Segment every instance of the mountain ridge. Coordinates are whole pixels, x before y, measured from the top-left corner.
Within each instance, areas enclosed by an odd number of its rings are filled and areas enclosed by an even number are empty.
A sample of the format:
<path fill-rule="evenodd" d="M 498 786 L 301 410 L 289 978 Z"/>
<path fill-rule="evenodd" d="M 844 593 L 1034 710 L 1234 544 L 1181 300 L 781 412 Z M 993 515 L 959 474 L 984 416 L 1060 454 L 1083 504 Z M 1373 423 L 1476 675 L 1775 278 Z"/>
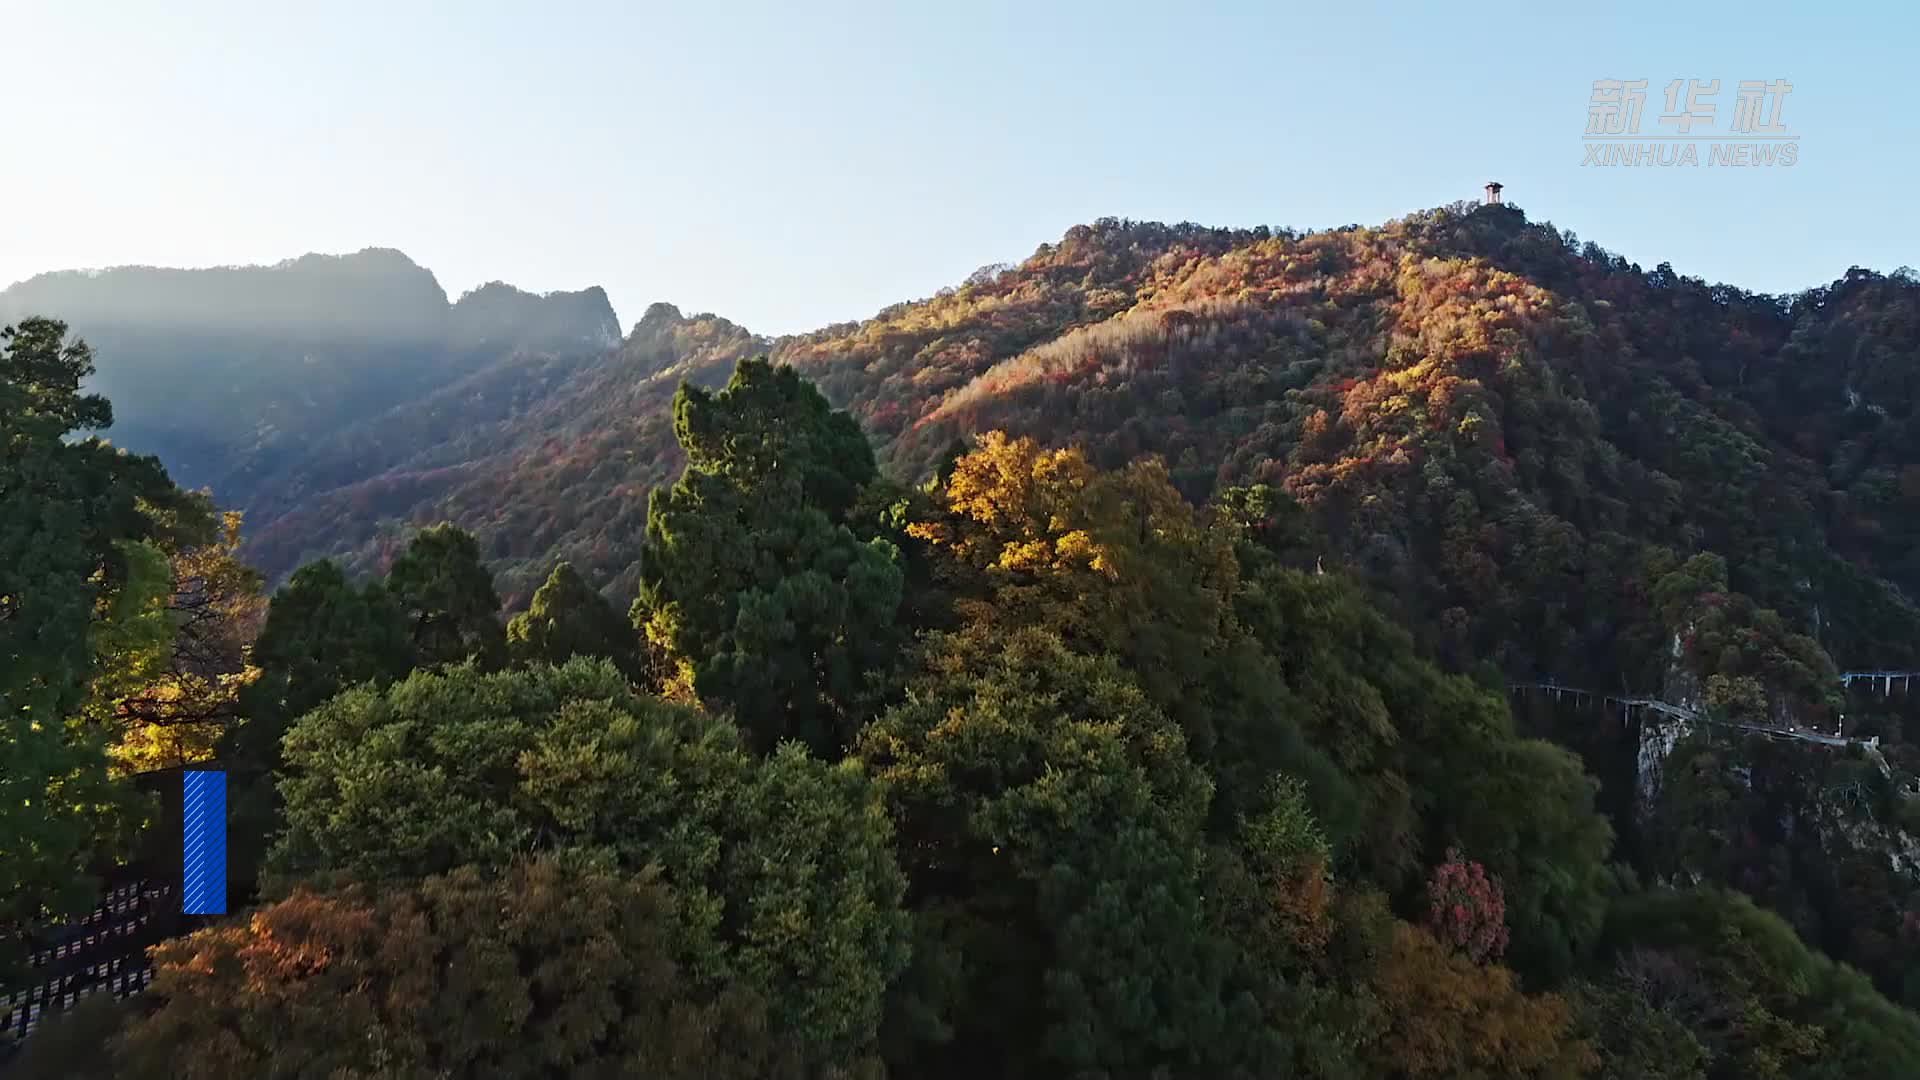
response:
<path fill-rule="evenodd" d="M 1427 644 L 1455 657 L 1488 656 L 1516 671 L 1538 671 L 1619 635 L 1648 546 L 1745 552 L 1734 583 L 1855 656 L 1870 655 L 1875 622 L 1906 625 L 1920 585 L 1920 518 L 1905 505 L 1920 493 L 1910 382 L 1916 287 L 1909 278 L 1860 271 L 1797 297 L 1771 297 L 1638 266 L 1506 206 L 1454 204 L 1373 226 L 1318 232 L 1102 220 L 1073 227 L 1016 266 L 990 267 L 931 297 L 892 305 L 866 320 L 775 338 L 658 301 L 613 348 L 594 349 L 592 334 L 553 354 L 501 353 L 373 409 L 267 463 L 255 452 L 239 474 L 254 493 L 248 552 L 275 578 L 310 557 L 339 556 L 357 571 L 376 571 L 412 527 L 446 517 L 475 531 L 516 606 L 556 559 L 571 559 L 612 595 L 630 594 L 646 494 L 678 471 L 668 406 L 681 379 L 716 387 L 739 358 L 762 351 L 794 366 L 861 421 L 895 476 L 922 477 L 957 442 L 989 428 L 1082 445 L 1106 468 L 1147 452 L 1165 457 L 1183 491 L 1198 501 L 1231 482 L 1270 482 L 1301 502 L 1340 550 L 1331 554 L 1438 625 Z M 460 300 L 497 302 L 499 323 L 516 323 L 528 293 L 486 285 Z M 1582 595 L 1581 610 L 1516 620 L 1533 595 Z M 1804 402 L 1821 405 L 1813 424 L 1795 427 Z M 1610 585 L 1607 598 L 1580 583 L 1597 575 Z"/>
<path fill-rule="evenodd" d="M 501 360 L 524 354 L 561 356 L 602 351 L 618 339 L 618 318 L 602 288 L 534 294 L 495 281 L 450 300 L 433 274 L 395 248 L 369 248 L 347 255 L 307 254 L 271 265 L 182 270 L 141 267 L 47 272 L 0 291 L 0 324 L 39 314 L 54 314 L 94 348 L 97 369 L 88 386 L 118 404 L 112 440 L 135 451 L 157 453 L 183 484 L 215 488 L 224 501 L 247 508 L 263 495 L 256 479 L 274 475 L 352 420 L 425 398 Z"/>
<path fill-rule="evenodd" d="M 328 402 L 305 431 L 239 448 L 220 494 L 248 510 L 242 555 L 275 579 L 302 565 L 267 618 L 332 655 L 331 595 L 384 663 L 388 640 L 442 648 L 422 582 L 465 581 L 459 616 L 481 650 L 500 639 L 500 607 L 529 609 L 511 625 L 559 627 L 558 596 L 653 689 L 700 695 L 723 714 L 747 701 L 765 746 L 796 731 L 821 753 L 886 664 L 852 651 L 882 637 L 928 657 L 963 639 L 973 651 L 938 661 L 966 673 L 1005 651 L 1010 623 L 1045 618 L 1181 718 L 1177 742 L 1218 765 L 1285 749 L 1290 724 L 1319 740 L 1296 767 L 1329 783 L 1329 817 L 1400 891 L 1422 845 L 1455 861 L 1429 792 L 1442 791 L 1486 827 L 1469 842 L 1530 892 L 1522 925 L 1546 929 L 1566 910 L 1588 929 L 1517 952 L 1523 977 L 1564 978 L 1602 914 L 1599 896 L 1643 882 L 1735 889 L 1780 915 L 1779 929 L 1861 969 L 1850 985 L 1920 1004 L 1912 963 L 1920 946 L 1920 745 L 1914 699 L 1849 689 L 1839 669 L 1920 671 L 1920 305 L 1920 281 L 1861 270 L 1793 297 L 1757 294 L 1635 264 L 1507 206 L 1452 205 L 1369 226 L 1314 232 L 1096 220 L 1022 260 L 856 322 L 771 339 L 721 317 L 656 301 L 614 346 L 590 292 L 543 305 L 505 285 L 470 291 L 477 346 L 414 354 L 438 379 Z M 978 705 L 916 702 L 912 730 L 937 732 Z M 1047 694 L 1010 732 L 1084 715 Z M 408 362 L 407 352 L 319 349 L 340 365 Z M 1241 793 L 1206 813 L 1227 827 L 1254 790 L 1222 768 Z M 1567 908 L 1542 906 L 1551 880 L 1584 882 Z M 1545 847 L 1583 853 L 1566 864 L 1519 854 L 1552 834 Z M 551 311 L 566 348 L 517 348 L 516 337 L 551 335 Z M 1572 817 L 1533 799 L 1543 791 L 1577 793 Z M 795 673 L 797 692 L 762 693 L 766 671 Z M 1413 786 L 1389 763 L 1433 771 Z"/>

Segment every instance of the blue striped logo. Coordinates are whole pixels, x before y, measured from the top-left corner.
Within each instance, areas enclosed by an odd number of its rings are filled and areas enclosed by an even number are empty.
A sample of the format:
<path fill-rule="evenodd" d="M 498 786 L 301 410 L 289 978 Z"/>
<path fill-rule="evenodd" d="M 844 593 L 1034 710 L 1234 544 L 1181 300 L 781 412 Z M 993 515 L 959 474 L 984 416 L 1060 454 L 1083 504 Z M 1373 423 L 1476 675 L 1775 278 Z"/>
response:
<path fill-rule="evenodd" d="M 226 821 L 226 774 L 222 771 L 188 771 L 183 774 L 183 873 L 182 913 L 196 915 L 226 915 L 227 890 Z"/>

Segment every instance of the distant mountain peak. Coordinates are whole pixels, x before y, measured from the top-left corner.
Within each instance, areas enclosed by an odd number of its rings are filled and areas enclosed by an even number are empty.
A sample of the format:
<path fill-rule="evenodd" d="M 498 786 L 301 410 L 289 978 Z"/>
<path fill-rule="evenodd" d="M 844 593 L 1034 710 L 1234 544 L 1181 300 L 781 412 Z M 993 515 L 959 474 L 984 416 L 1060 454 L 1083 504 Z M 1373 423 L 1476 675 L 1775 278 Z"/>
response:
<path fill-rule="evenodd" d="M 676 324 L 685 321 L 685 317 L 677 305 L 659 300 L 649 305 L 641 319 L 635 326 L 633 332 L 638 333 L 645 329 L 651 329 L 659 326 Z"/>
<path fill-rule="evenodd" d="M 266 267 L 248 266 L 229 267 L 224 269 L 268 269 L 273 270 L 300 267 L 340 266 L 387 269 L 402 269 L 428 272 L 404 252 L 396 248 L 372 246 L 350 253 L 310 253 L 284 260 Z"/>
<path fill-rule="evenodd" d="M 188 269 L 129 265 L 85 273 L 67 271 L 42 274 L 0 291 L 0 319 L 40 313 L 65 320 L 81 335 L 97 337 L 107 327 L 124 326 L 192 335 L 239 336 L 283 342 L 299 340 L 430 341 L 443 337 L 448 298 L 433 274 L 396 249 L 372 247 L 350 255 L 307 254 L 271 265 L 226 266 Z"/>
<path fill-rule="evenodd" d="M 394 247 L 369 247 L 347 254 L 310 253 L 269 264 L 188 269 L 128 266 L 96 271 L 55 271 L 0 290 L 0 325 L 38 314 L 62 320 L 94 349 L 96 373 L 88 385 L 116 402 L 115 443 L 162 456 L 175 477 L 192 486 L 211 483 L 224 497 L 245 500 L 251 473 L 342 425 L 422 397 L 515 354 L 588 362 L 619 346 L 619 321 L 603 289 L 537 294 L 492 281 L 452 302 L 434 274 Z M 178 398 L 189 387 L 203 389 L 219 405 L 205 410 L 180 410 Z"/>
<path fill-rule="evenodd" d="M 611 349 L 619 344 L 618 318 L 604 290 L 596 286 L 573 292 L 559 291 L 537 294 L 494 280 L 465 293 L 452 308 L 452 333 L 457 341 L 473 344 L 511 340 L 532 348 L 574 348 Z"/>

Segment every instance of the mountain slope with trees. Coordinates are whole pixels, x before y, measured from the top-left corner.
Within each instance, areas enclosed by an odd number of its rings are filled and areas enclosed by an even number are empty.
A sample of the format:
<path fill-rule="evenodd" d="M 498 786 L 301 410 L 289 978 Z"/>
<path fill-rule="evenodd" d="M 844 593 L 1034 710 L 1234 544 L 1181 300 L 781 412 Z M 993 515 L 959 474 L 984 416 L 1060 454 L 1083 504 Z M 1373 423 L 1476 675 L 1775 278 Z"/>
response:
<path fill-rule="evenodd" d="M 789 368 L 749 358 L 716 391 L 685 383 L 671 402 L 683 473 L 649 498 L 640 593 L 622 643 L 608 601 L 558 568 L 526 614 L 500 627 L 501 601 L 473 536 L 447 523 L 419 532 L 382 577 L 355 583 L 326 561 L 303 566 L 270 601 L 235 706 L 209 755 L 235 775 L 232 917 L 157 948 L 149 991 L 61 1013 L 25 1047 L 23 1075 L 301 1075 L 762 1075 L 804 1077 L 1699 1077 L 1905 1075 L 1920 1068 L 1920 1019 L 1744 897 L 1662 875 L 1616 837 L 1579 755 L 1520 730 L 1502 691 L 1438 666 L 1352 574 L 1325 571 L 1307 512 L 1273 486 L 1232 487 L 1196 506 L 1153 457 L 1103 470 L 1084 452 L 990 431 L 918 486 L 886 477 L 853 422 Z M 50 416 L 21 454 L 62 454 L 56 433 L 106 417 L 73 391 L 85 354 L 58 361 L 59 326 L 38 324 L 9 358 L 17 417 Z M 73 627 L 107 643 L 124 638 L 121 598 L 150 588 L 76 564 L 8 585 L 21 613 L 96 582 L 110 601 Z M 68 757 L 27 756 L 30 768 L 94 766 L 153 721 L 82 709 L 41 738 Z M 33 715 L 58 715 L 119 680 L 131 657 L 100 650 L 20 657 L 37 680 L 66 679 L 70 703 L 23 696 Z M 1658 600 L 1685 612 L 1724 583 L 1697 557 Z M 45 852 L 39 889 L 109 833 Z M 3 476 L 25 509 L 51 510 L 69 500 L 18 484 Z M 1767 620 L 1741 608 L 1715 635 Z M 87 470 L 100 444 L 85 443 L 70 465 Z"/>
<path fill-rule="evenodd" d="M 234 903 L 254 913 L 160 950 L 155 992 L 136 1007 L 78 1013 L 24 1063 L 57 1074 L 157 1075 L 182 1059 L 237 1077 L 279 1060 L 352 1073 L 629 1071 L 827 1077 L 1807 1077 L 1920 1074 L 1920 708 L 1839 684 L 1842 669 L 1916 668 L 1912 394 L 1920 284 L 1862 271 L 1800 297 L 1763 297 L 1634 266 L 1505 206 L 1458 206 L 1316 235 L 1101 221 L 931 299 L 772 343 L 722 319 L 655 305 L 616 350 L 573 360 L 519 353 L 352 426 L 278 474 L 282 501 L 238 531 L 152 463 L 88 439 L 110 415 L 79 389 L 91 357 L 44 320 L 9 333 L 5 485 L 19 570 L 0 591 L 0 630 L 13 644 L 11 762 L 73 797 L 0 822 L 35 852 L 2 929 L 18 934 L 79 902 L 79 873 L 121 847 L 138 811 L 96 797 L 141 761 L 218 761 L 234 775 Z M 1706 721 L 1667 737 L 1645 720 L 1509 691 L 1543 679 L 1676 702 Z M 379 987 L 349 1015 L 382 1043 L 343 1045 L 332 1014 L 349 986 Z M 1767 739 L 1778 728 L 1842 729 L 1872 748 Z M 282 584 L 267 605 L 237 551 Z"/>
<path fill-rule="evenodd" d="M 307 495 L 282 475 L 287 463 L 325 456 L 329 436 L 366 418 L 479 377 L 497 365 L 533 364 L 534 373 L 515 377 L 525 383 L 562 358 L 598 355 L 618 339 L 618 323 L 602 289 L 534 296 L 496 281 L 451 302 L 432 274 L 396 250 L 368 249 L 348 256 L 308 255 L 273 265 L 189 270 L 134 267 L 41 274 L 0 291 L 0 324 L 50 314 L 71 325 L 94 348 L 97 369 L 87 388 L 118 403 L 114 440 L 135 452 L 161 456 L 176 479 L 189 488 L 211 486 L 230 509 L 272 510 L 276 499 Z M 498 372 L 466 391 L 475 409 L 506 393 Z"/>
<path fill-rule="evenodd" d="M 617 351 L 493 390 L 480 380 L 353 430 L 275 479 L 282 494 L 251 522 L 250 556 L 275 578 L 309 555 L 336 555 L 358 570 L 378 570 L 413 526 L 448 518 L 474 531 L 516 609 L 560 556 L 622 603 L 639 589 L 622 552 L 640 535 L 637 508 L 680 467 L 665 408 L 680 379 L 715 387 L 736 360 L 761 350 L 794 367 L 873 437 L 883 469 L 906 480 L 925 476 L 960 439 L 992 428 L 1084 449 L 1103 468 L 1157 453 L 1189 499 L 1253 481 L 1285 491 L 1332 542 L 1324 554 L 1371 580 L 1451 663 L 1487 658 L 1506 670 L 1616 686 L 1655 682 L 1660 652 L 1631 625 L 1663 567 L 1705 550 L 1729 558 L 1730 584 L 1857 669 L 1912 663 L 1920 579 L 1904 539 L 1920 519 L 1920 484 L 1913 472 L 1911 355 L 1920 327 L 1920 285 L 1862 271 L 1800 298 L 1763 297 L 1635 266 L 1507 207 L 1452 206 L 1386 224 L 1311 234 L 1106 221 L 1076 228 L 1017 267 L 988 268 L 941 296 L 888 309 L 868 320 L 768 343 L 723 320 L 656 305 Z"/>
<path fill-rule="evenodd" d="M 1839 753 L 1796 755 L 1722 745 L 1669 787 L 1658 812 L 1686 819 L 1687 856 L 1642 844 L 1640 731 L 1599 714 L 1524 702 L 1525 728 L 1580 750 L 1625 845 L 1662 874 L 1698 874 L 1763 899 L 1811 940 L 1866 967 L 1893 993 L 1920 949 L 1920 889 L 1899 836 L 1920 834 L 1920 815 L 1899 792 L 1920 769 L 1920 714 L 1908 703 L 1841 694 L 1838 670 L 1920 669 L 1920 586 L 1905 538 L 1920 524 L 1913 378 L 1920 332 L 1920 283 L 1859 270 L 1800 297 L 1760 296 L 1634 265 L 1509 207 L 1454 205 L 1382 225 L 1309 234 L 1104 221 L 1074 229 L 1018 266 L 986 268 L 956 288 L 860 322 L 766 343 L 720 320 L 656 307 L 618 356 L 561 381 L 535 411 L 502 427 L 497 446 L 417 499 L 407 488 L 426 472 L 392 472 L 393 501 L 364 513 L 365 486 L 318 498 L 287 532 L 365 572 L 379 572 L 418 524 L 449 518 L 474 531 L 513 608 L 564 558 L 620 607 L 641 590 L 642 493 L 660 490 L 682 463 L 666 403 L 681 378 L 712 388 L 739 357 L 764 348 L 861 422 L 884 473 L 907 484 L 931 474 L 974 434 L 994 430 L 1084 452 L 1091 466 L 1112 470 L 1158 455 L 1176 491 L 1198 504 L 1249 484 L 1264 485 L 1263 526 L 1287 537 L 1300 562 L 1350 574 L 1448 670 L 1473 673 L 1484 685 L 1551 680 L 1630 696 L 1665 697 L 1745 723 L 1794 724 L 1881 740 L 1888 773 Z M 1769 865 L 1767 852 L 1792 852 L 1790 866 Z"/>

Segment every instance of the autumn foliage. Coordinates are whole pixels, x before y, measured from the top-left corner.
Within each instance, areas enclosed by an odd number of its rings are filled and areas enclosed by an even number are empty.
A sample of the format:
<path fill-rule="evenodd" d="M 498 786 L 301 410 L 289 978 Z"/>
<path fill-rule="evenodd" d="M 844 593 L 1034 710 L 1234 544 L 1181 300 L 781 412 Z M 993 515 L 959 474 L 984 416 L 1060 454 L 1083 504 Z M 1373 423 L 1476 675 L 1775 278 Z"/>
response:
<path fill-rule="evenodd" d="M 800 1075 L 789 1048 L 768 1025 L 763 1004 L 736 991 L 713 997 L 696 990 L 673 959 L 673 895 L 654 880 L 612 877 L 549 859 L 515 867 L 495 880 L 467 868 L 405 888 L 317 893 L 303 889 L 241 921 L 162 945 L 155 954 L 155 1011 L 130 1030 L 118 1052 L 130 1073 L 179 1077 L 428 1075 L 746 1077 Z"/>
<path fill-rule="evenodd" d="M 1430 904 L 1425 925 L 1439 940 L 1461 950 L 1477 964 L 1497 960 L 1505 950 L 1509 936 L 1505 923 L 1505 905 L 1498 881 L 1489 877 L 1483 864 L 1462 859 L 1456 849 L 1449 849 L 1446 861 L 1435 868 L 1426 888 Z"/>
<path fill-rule="evenodd" d="M 440 442 L 410 434 L 404 409 L 314 453 L 336 479 L 264 524 L 255 547 L 276 577 L 311 552 L 340 554 L 287 575 L 252 638 L 258 598 L 209 509 L 145 467 L 47 424 L 6 464 L 52 485 L 7 487 L 0 631 L 16 647 L 0 693 L 32 719 L 2 751 L 63 796 L 52 813 L 8 803 L 4 853 L 31 852 L 15 916 L 72 906 L 56 887 L 110 840 L 103 800 L 115 702 L 189 699 L 238 717 L 168 753 L 217 754 L 247 777 L 233 817 L 249 910 L 160 949 L 155 990 L 107 1036 L 49 1040 L 82 1068 L 134 1076 L 371 1076 L 1252 1077 L 1896 1076 L 1920 1074 L 1914 878 L 1890 855 L 1918 828 L 1910 709 L 1845 700 L 1836 665 L 1920 664 L 1920 614 L 1903 597 L 1911 495 L 1900 361 L 1920 310 L 1908 280 L 1854 278 L 1789 303 L 1643 270 L 1506 209 L 1449 207 L 1378 226 L 1309 234 L 1102 221 L 932 298 L 778 343 L 661 305 L 598 364 L 520 358 L 477 375 L 470 404 L 438 398 Z M 1612 716 L 1525 705 L 1510 685 L 1549 677 L 1695 701 L 1714 727 L 1666 744 Z M 105 407 L 76 393 L 82 358 L 38 325 L 26 361 L 61 375 L 0 384 L 0 407 L 82 422 Z M 1885 738 L 1872 756 L 1745 741 L 1720 722 L 1837 722 L 1841 713 Z M 90 485 L 122 486 L 93 523 L 63 514 Z M 221 596 L 212 625 L 181 623 L 180 597 Z M 469 407 L 492 419 L 454 436 L 442 429 Z M 192 681 L 166 665 L 206 646 Z"/>
<path fill-rule="evenodd" d="M 1396 925 L 1376 980 L 1388 1026 L 1378 1050 L 1384 1065 L 1411 1077 L 1493 1076 L 1498 1077 L 1579 1077 L 1592 1062 L 1591 1051 L 1583 1044 L 1566 1038 L 1572 1015 L 1569 1005 L 1556 995 L 1530 996 L 1520 991 L 1511 972 L 1497 967 L 1482 967 L 1420 927 Z"/>

